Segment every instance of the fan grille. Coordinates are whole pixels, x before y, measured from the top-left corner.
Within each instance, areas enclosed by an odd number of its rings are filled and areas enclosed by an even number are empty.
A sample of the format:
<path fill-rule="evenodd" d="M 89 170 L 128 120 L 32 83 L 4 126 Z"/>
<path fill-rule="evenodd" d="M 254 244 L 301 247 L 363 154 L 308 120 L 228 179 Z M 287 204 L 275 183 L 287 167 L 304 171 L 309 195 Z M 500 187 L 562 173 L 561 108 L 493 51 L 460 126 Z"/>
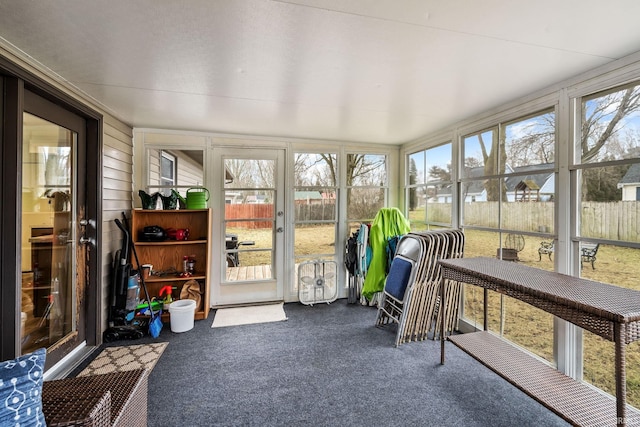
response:
<path fill-rule="evenodd" d="M 299 299 L 301 303 L 311 305 L 318 303 L 329 303 L 333 301 L 337 298 L 338 290 L 336 276 L 336 262 L 332 261 L 315 260 L 301 263 L 298 268 L 298 283 Z"/>

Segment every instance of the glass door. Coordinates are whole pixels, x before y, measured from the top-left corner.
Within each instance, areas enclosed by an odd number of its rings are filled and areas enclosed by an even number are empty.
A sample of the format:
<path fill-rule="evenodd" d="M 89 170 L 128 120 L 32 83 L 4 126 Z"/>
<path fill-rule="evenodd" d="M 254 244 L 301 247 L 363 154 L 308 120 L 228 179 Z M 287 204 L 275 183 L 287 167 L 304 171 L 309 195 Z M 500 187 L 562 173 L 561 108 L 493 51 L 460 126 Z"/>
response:
<path fill-rule="evenodd" d="M 85 245 L 79 243 L 84 229 L 79 220 L 84 214 L 85 201 L 79 188 L 84 188 L 84 182 L 79 182 L 80 177 L 87 175 L 81 170 L 85 163 L 78 157 L 85 151 L 78 148 L 84 139 L 84 120 L 64 110 L 33 94 L 27 93 L 25 97 L 25 110 L 23 117 L 21 266 L 22 272 L 21 307 L 21 350 L 23 354 L 41 347 L 47 348 L 47 368 L 58 361 L 85 339 L 85 293 L 87 270 Z"/>
<path fill-rule="evenodd" d="M 222 277 L 219 289 L 214 291 L 214 301 L 217 305 L 240 304 L 283 300 L 282 274 L 285 218 L 283 209 L 284 197 L 283 190 L 284 150 L 263 150 L 225 149 L 219 158 L 224 172 L 224 183 L 220 205 L 224 214 L 222 222 L 224 240 L 221 244 L 222 263 Z"/>

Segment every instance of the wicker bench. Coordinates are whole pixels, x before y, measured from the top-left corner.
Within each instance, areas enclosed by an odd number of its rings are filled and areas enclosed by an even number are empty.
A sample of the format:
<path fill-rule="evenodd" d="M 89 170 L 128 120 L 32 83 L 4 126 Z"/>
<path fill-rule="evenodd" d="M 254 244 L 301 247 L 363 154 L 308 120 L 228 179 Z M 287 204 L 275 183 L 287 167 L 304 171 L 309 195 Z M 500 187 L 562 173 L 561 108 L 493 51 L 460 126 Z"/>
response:
<path fill-rule="evenodd" d="M 45 419 L 48 426 L 119 426 L 123 427 L 138 426 L 147 426 L 148 372 L 143 369 L 128 371 L 63 379 L 44 382 L 42 396 Z"/>

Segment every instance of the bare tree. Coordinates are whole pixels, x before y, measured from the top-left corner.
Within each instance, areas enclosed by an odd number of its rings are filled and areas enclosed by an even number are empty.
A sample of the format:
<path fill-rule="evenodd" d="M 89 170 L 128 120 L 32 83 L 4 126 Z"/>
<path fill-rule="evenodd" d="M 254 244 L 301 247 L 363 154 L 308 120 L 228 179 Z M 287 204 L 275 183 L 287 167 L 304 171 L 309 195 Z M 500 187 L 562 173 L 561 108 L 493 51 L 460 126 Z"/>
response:
<path fill-rule="evenodd" d="M 498 139 L 498 134 L 495 130 L 491 132 L 491 145 L 489 150 L 487 150 L 482 134 L 478 134 L 478 137 L 484 162 L 484 175 L 487 176 L 499 174 L 503 174 L 505 170 L 506 158 L 506 151 L 499 146 L 504 147 L 504 136 Z M 501 179 L 489 179 L 485 181 L 485 189 L 487 193 L 487 201 L 499 201 L 501 197 L 506 200 L 506 187 Z"/>
<path fill-rule="evenodd" d="M 546 164 L 555 162 L 555 113 L 549 112 L 538 116 L 528 122 L 523 128 L 519 129 L 518 136 L 505 143 L 505 148 L 509 165 L 514 168 L 527 165 Z"/>
<path fill-rule="evenodd" d="M 308 170 L 308 165 L 310 157 L 310 154 L 303 153 L 299 153 L 295 155 L 294 162 L 294 185 L 300 187 L 298 186 L 303 186 L 312 185 L 308 178 L 310 176 L 306 173 Z"/>
<path fill-rule="evenodd" d="M 230 172 L 234 178 L 231 187 L 236 188 L 241 188 L 252 187 L 254 182 L 252 177 L 253 172 L 250 163 L 243 159 L 229 159 L 225 160 L 225 169 Z"/>
<path fill-rule="evenodd" d="M 601 151 L 607 142 L 611 140 L 613 136 L 620 132 L 624 123 L 623 119 L 640 109 L 640 86 L 635 86 L 621 91 L 617 91 L 595 99 L 583 103 L 582 114 L 582 130 L 580 144 L 582 156 L 582 162 L 586 163 L 603 154 Z M 587 102 L 589 102 L 589 108 L 587 108 Z"/>

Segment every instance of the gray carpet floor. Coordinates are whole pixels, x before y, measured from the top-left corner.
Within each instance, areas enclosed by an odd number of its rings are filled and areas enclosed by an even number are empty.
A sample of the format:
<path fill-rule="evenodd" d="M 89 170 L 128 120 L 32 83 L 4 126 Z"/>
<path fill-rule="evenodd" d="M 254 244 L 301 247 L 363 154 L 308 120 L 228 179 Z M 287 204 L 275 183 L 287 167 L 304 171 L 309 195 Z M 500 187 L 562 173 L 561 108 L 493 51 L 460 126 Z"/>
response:
<path fill-rule="evenodd" d="M 440 365 L 440 344 L 431 340 L 404 344 L 394 349 L 395 327 L 378 328 L 374 326 L 376 308 L 347 304 L 345 299 L 329 304 L 310 306 L 293 303 L 284 306 L 288 321 L 210 329 L 215 311 L 211 312 L 207 320 L 196 321 L 194 329 L 183 333 L 172 333 L 166 324 L 157 341 L 169 341 L 168 346 L 149 378 L 149 426 L 493 426 L 566 426 L 564 421 L 449 343 L 446 364 Z M 129 344 L 140 344 L 153 339 L 146 337 Z M 110 345 L 127 345 L 126 341 Z"/>

